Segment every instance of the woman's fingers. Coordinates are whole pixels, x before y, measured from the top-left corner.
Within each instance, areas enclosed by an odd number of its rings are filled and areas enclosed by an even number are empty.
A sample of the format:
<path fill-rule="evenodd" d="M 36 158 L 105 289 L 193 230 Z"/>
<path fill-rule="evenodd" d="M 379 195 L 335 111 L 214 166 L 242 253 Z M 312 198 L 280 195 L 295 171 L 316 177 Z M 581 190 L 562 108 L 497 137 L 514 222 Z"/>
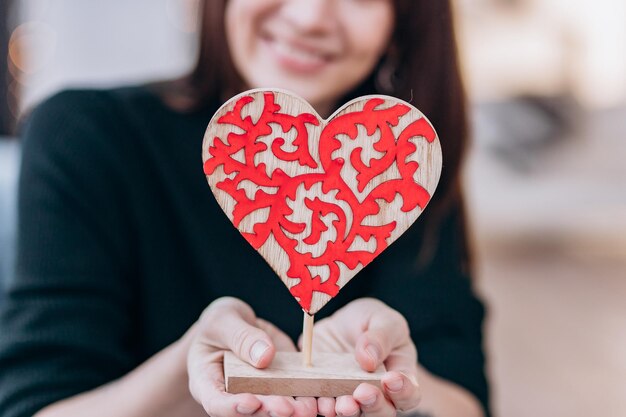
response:
<path fill-rule="evenodd" d="M 261 408 L 261 402 L 252 395 L 250 394 L 239 394 L 235 395 L 224 393 L 217 393 L 207 398 L 207 401 L 201 403 L 207 414 L 211 416 L 228 417 L 238 417 L 249 416 L 256 413 Z"/>
<path fill-rule="evenodd" d="M 362 416 L 371 417 L 396 417 L 396 410 L 393 404 L 387 400 L 381 391 L 373 385 L 362 383 L 355 390 L 353 394 L 353 398 L 359 404 Z"/>
<path fill-rule="evenodd" d="M 326 417 L 336 417 L 336 412 L 335 410 L 336 402 L 335 398 L 327 397 L 321 397 L 317 399 L 317 404 L 318 414 Z"/>
<path fill-rule="evenodd" d="M 407 376 L 413 380 L 417 380 L 417 352 L 413 343 L 406 343 L 406 344 L 397 348 L 389 355 L 385 361 L 385 366 L 387 371 L 393 371 L 405 374 Z"/>
<path fill-rule="evenodd" d="M 317 413 L 317 405 L 315 399 L 305 397 L 295 399 L 291 397 L 273 396 L 258 396 L 250 394 L 230 394 L 225 392 L 222 362 L 210 362 L 203 366 L 195 367 L 194 376 L 190 380 L 190 391 L 195 400 L 202 405 L 208 415 L 219 417 L 240 417 L 253 415 L 268 417 L 315 417 Z"/>
<path fill-rule="evenodd" d="M 368 384 L 360 384 L 351 396 L 340 396 L 335 399 L 329 398 L 318 398 L 318 414 L 328 417 L 343 416 L 347 417 L 363 415 L 370 417 L 394 417 L 397 411 L 408 411 L 414 409 L 419 404 L 421 393 L 415 379 L 398 372 L 387 372 L 382 379 L 383 392 L 375 386 Z"/>
<path fill-rule="evenodd" d="M 414 409 L 421 399 L 421 392 L 417 383 L 417 351 L 411 339 L 407 321 L 401 314 L 378 300 L 370 299 L 360 299 L 339 310 L 332 316 L 319 322 L 316 326 L 318 346 L 323 346 L 332 351 L 341 351 L 348 352 L 353 350 L 357 361 L 364 370 L 373 371 L 384 362 L 388 371 L 382 378 L 380 389 L 368 384 L 361 384 L 354 392 L 352 396 L 339 397 L 335 400 L 324 398 L 318 399 L 318 414 L 328 417 L 363 415 L 377 417 L 394 417 L 398 410 L 404 411 Z"/>
<path fill-rule="evenodd" d="M 256 326 L 257 320 L 251 308 L 240 300 L 232 298 L 222 298 L 210 305 L 201 318 L 201 325 L 199 342 L 204 343 L 216 349 L 230 350 L 242 360 L 258 368 L 267 367 L 271 362 L 276 351 L 271 337 L 264 331 Z"/>
<path fill-rule="evenodd" d="M 317 402 L 316 398 L 312 397 L 296 397 L 294 400 L 294 412 L 293 417 L 314 417 L 318 414 L 317 409 Z"/>
<path fill-rule="evenodd" d="M 415 377 L 408 376 L 399 372 L 391 371 L 393 372 L 387 372 L 382 378 L 382 385 L 385 393 L 396 409 L 400 411 L 408 411 L 417 407 L 421 399 L 421 392 L 416 380 Z"/>
<path fill-rule="evenodd" d="M 260 395 L 256 397 L 261 401 L 262 405 L 260 409 L 265 414 L 271 417 L 291 417 L 294 413 L 294 401 L 292 397 L 287 397 L 271 395 Z"/>
<path fill-rule="evenodd" d="M 335 407 L 335 411 L 338 416 L 353 417 L 357 417 L 360 413 L 360 407 L 359 403 L 355 400 L 353 396 L 348 395 L 344 396 L 337 397 Z"/>
<path fill-rule="evenodd" d="M 409 328 L 406 320 L 400 313 L 378 300 L 370 298 L 364 298 L 351 302 L 328 319 L 329 326 L 332 331 L 326 331 L 325 338 L 333 338 L 343 342 L 341 347 L 346 347 L 348 352 L 354 348 L 356 360 L 364 370 L 373 371 L 387 358 L 394 349 L 407 343 L 411 343 Z"/>
<path fill-rule="evenodd" d="M 297 351 L 296 347 L 291 339 L 283 332 L 271 323 L 265 320 L 257 318 L 257 326 L 266 332 L 272 339 L 277 351 Z M 317 414 L 317 402 L 315 398 L 311 397 L 298 397 L 294 399 L 287 397 L 293 408 L 293 417 L 315 417 Z"/>
<path fill-rule="evenodd" d="M 318 413 L 316 399 L 312 397 L 299 397 L 295 398 L 286 396 L 261 395 L 257 397 L 263 404 L 259 411 L 263 413 L 267 413 L 270 417 L 315 417 Z"/>
<path fill-rule="evenodd" d="M 224 417 L 239 417 L 253 414 L 261 408 L 262 402 L 256 396 L 249 394 L 239 394 L 235 395 L 226 393 L 224 389 L 224 380 L 221 362 L 206 362 L 203 364 L 197 363 L 198 366 L 190 366 L 189 370 L 194 373 L 190 377 L 189 389 L 194 399 L 203 406 L 208 415 Z M 189 362 L 196 361 L 202 361 L 191 351 Z"/>
<path fill-rule="evenodd" d="M 421 392 L 417 380 L 417 354 L 415 346 L 410 342 L 394 350 L 385 361 L 385 364 L 388 372 L 382 377 L 382 385 L 386 395 L 391 400 L 398 410 L 407 411 L 416 407 L 421 399 Z"/>
<path fill-rule="evenodd" d="M 293 352 L 297 351 L 296 347 L 290 337 L 271 323 L 263 319 L 257 318 L 256 321 L 259 328 L 263 330 L 269 335 L 272 340 L 277 351 L 282 351 Z"/>
<path fill-rule="evenodd" d="M 270 323 L 256 318 L 251 308 L 242 301 L 231 298 L 222 298 L 211 304 L 203 313 L 189 350 L 187 359 L 190 391 L 195 400 L 200 403 L 209 415 L 217 417 L 241 417 L 245 416 L 266 417 L 314 417 L 317 413 L 317 404 L 315 398 L 298 398 L 275 396 L 260 396 L 249 394 L 230 394 L 225 392 L 223 364 L 224 351 L 230 350 L 243 360 L 259 368 L 266 367 L 271 361 L 277 346 L 282 350 L 292 351 L 296 348 L 286 335 Z"/>
<path fill-rule="evenodd" d="M 368 371 L 373 371 L 396 349 L 411 342 L 409 330 L 407 322 L 401 314 L 387 307 L 388 308 L 382 308 L 372 314 L 367 324 L 366 330 L 357 338 L 355 349 L 355 353 L 356 359 L 362 368 Z M 416 365 L 416 361 L 412 363 Z"/>

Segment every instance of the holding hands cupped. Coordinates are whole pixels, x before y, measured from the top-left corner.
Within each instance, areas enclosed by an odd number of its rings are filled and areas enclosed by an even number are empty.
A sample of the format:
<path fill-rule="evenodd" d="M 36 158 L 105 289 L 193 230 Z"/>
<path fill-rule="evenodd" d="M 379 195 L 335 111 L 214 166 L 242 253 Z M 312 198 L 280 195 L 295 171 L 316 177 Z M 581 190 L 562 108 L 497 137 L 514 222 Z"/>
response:
<path fill-rule="evenodd" d="M 340 352 L 354 352 L 357 361 L 363 370 L 374 371 L 382 362 L 388 371 L 383 375 L 380 389 L 370 384 L 360 384 L 352 395 L 330 398 L 318 398 L 318 414 L 328 417 L 345 416 L 370 416 L 391 417 L 396 415 L 397 411 L 408 411 L 417 407 L 421 397 L 421 392 L 417 383 L 417 351 L 411 339 L 407 322 L 402 315 L 378 300 L 366 298 L 351 302 L 331 316 L 317 323 L 314 328 L 314 347 L 315 351 Z"/>
<path fill-rule="evenodd" d="M 394 416 L 398 410 L 408 410 L 416 407 L 421 396 L 416 382 L 417 366 L 416 350 L 410 338 L 406 322 L 401 315 L 381 302 L 373 299 L 360 299 L 349 304 L 330 317 L 317 323 L 314 328 L 314 351 L 341 352 L 354 352 L 357 361 L 364 370 L 373 371 L 380 363 L 384 363 L 388 371 L 382 378 L 382 390 L 370 384 L 361 384 L 352 395 L 331 398 L 293 397 L 246 394 L 232 394 L 225 392 L 223 361 L 224 351 L 231 351 L 242 360 L 258 368 L 265 368 L 270 364 L 276 351 L 296 351 L 296 347 L 288 336 L 269 322 L 256 318 L 252 309 L 241 300 L 225 297 L 217 300 L 206 308 L 197 324 L 195 335 L 190 347 L 187 362 L 190 392 L 195 400 L 213 417 L 237 417 L 250 415 L 273 417 L 313 417 L 319 414 L 327 417 L 364 415 L 369 416 Z"/>
<path fill-rule="evenodd" d="M 237 417 L 251 415 L 273 417 L 314 417 L 318 412 L 315 398 L 300 398 L 246 394 L 230 394 L 225 392 L 223 361 L 224 351 L 231 351 L 244 361 L 258 368 L 265 368 L 270 364 L 276 351 L 296 351 L 295 346 L 289 337 L 270 323 L 255 317 L 253 310 L 246 304 L 238 299 L 226 297 L 215 301 L 207 307 L 200 318 L 194 339 L 191 344 L 187 361 L 190 391 L 195 400 L 200 403 L 208 414 L 213 417 Z"/>

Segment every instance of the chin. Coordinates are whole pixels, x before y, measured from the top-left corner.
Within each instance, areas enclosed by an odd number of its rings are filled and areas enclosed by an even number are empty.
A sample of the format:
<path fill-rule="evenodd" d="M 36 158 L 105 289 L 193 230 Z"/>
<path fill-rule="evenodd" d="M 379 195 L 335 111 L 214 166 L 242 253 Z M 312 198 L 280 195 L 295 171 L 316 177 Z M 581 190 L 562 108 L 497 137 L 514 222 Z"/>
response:
<path fill-rule="evenodd" d="M 337 100 L 330 97 L 335 95 L 325 94 L 320 94 L 321 86 L 308 84 L 309 85 L 304 86 L 299 82 L 287 82 L 283 79 L 281 80 L 266 80 L 263 82 L 254 83 L 254 88 L 274 88 L 288 91 L 301 97 L 314 107 L 316 103 L 327 103 Z"/>

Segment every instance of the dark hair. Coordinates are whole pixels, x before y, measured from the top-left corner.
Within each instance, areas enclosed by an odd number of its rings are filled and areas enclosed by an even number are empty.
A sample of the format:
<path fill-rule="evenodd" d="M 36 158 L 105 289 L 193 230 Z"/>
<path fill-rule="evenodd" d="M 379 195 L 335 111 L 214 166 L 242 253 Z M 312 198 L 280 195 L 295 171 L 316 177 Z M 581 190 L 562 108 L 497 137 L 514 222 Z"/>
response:
<path fill-rule="evenodd" d="M 465 236 L 465 226 L 460 185 L 460 175 L 462 160 L 467 147 L 468 133 L 466 114 L 466 99 L 460 72 L 451 5 L 449 0 L 395 0 L 395 28 L 388 50 L 370 76 L 344 98 L 344 102 L 360 95 L 381 93 L 395 96 L 410 102 L 424 113 L 434 125 L 441 140 L 444 166 L 437 192 L 425 214 L 424 243 L 420 251 L 421 263 L 428 263 L 437 239 L 440 222 L 452 208 L 460 209 L 462 218 L 459 227 L 459 236 Z M 246 89 L 245 83 L 238 74 L 231 59 L 227 43 L 224 24 L 225 0 L 206 0 L 202 3 L 199 53 L 196 65 L 188 75 L 180 79 L 160 85 L 160 89 L 165 101 L 177 110 L 188 111 L 202 107 L 219 98 L 223 101 Z M 462 239 L 463 266 L 469 268 L 469 257 L 467 243 Z"/>

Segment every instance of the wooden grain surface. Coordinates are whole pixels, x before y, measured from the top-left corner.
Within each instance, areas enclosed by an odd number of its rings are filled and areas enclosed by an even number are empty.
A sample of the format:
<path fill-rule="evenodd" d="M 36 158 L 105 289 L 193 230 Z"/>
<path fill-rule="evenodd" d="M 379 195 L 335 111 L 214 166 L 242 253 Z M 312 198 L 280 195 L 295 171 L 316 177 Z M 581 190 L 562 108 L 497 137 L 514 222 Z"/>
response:
<path fill-rule="evenodd" d="M 266 369 L 257 369 L 239 359 L 231 352 L 226 352 L 224 360 L 225 379 L 227 392 L 232 393 L 248 393 L 268 395 L 328 397 L 334 397 L 352 394 L 358 385 L 365 382 L 380 387 L 380 380 L 385 371 L 383 364 L 373 373 L 366 372 L 360 368 L 353 355 L 348 353 L 337 353 L 313 352 L 313 367 L 303 366 L 302 354 L 298 352 L 277 352 L 272 364 Z"/>

